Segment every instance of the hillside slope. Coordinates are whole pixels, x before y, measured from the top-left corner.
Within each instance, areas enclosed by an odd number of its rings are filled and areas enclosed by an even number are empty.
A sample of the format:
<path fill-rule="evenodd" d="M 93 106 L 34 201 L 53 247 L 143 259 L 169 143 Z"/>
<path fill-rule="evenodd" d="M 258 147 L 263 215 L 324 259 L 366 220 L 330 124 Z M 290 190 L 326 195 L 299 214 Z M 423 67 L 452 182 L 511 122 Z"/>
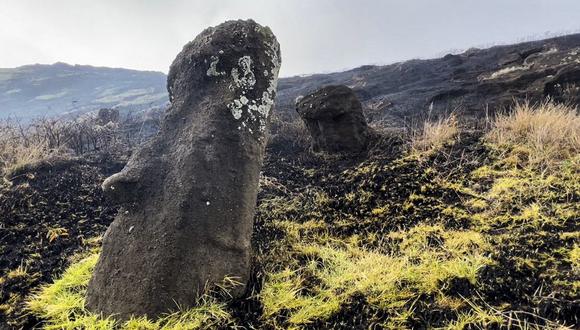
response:
<path fill-rule="evenodd" d="M 465 116 L 483 117 L 486 109 L 494 110 L 510 103 L 515 98 L 542 99 L 549 94 L 557 99 L 567 99 L 578 104 L 580 93 L 577 87 L 580 82 L 580 33 L 556 38 L 510 45 L 498 46 L 487 49 L 471 49 L 456 55 L 449 54 L 441 58 L 424 60 L 414 60 L 383 66 L 365 66 L 345 72 L 288 78 L 280 80 L 277 105 L 279 109 L 293 110 L 296 97 L 307 94 L 322 85 L 335 84 L 344 84 L 354 89 L 365 106 L 367 119 L 371 121 L 378 120 L 390 125 L 401 125 L 405 119 L 424 118 L 427 112 L 438 113 L 460 112 Z"/>
<path fill-rule="evenodd" d="M 52 65 L 29 65 L 11 69 L 0 69 L 0 118 L 13 117 L 18 117 L 26 120 L 35 118 L 56 116 L 71 113 L 80 113 L 106 107 L 117 107 L 121 109 L 137 109 L 141 110 L 165 105 L 168 101 L 166 89 L 166 77 L 163 73 L 73 65 L 62 63 L 57 63 Z"/>
<path fill-rule="evenodd" d="M 277 106 L 282 114 L 295 116 L 294 106 L 296 98 L 329 84 L 344 84 L 353 88 L 363 102 L 368 120 L 394 126 L 401 126 L 406 121 L 425 117 L 427 112 L 436 113 L 460 112 L 468 116 L 483 116 L 486 109 L 495 110 L 518 98 L 539 99 L 549 95 L 562 100 L 580 101 L 580 33 L 543 40 L 510 45 L 497 46 L 487 49 L 471 49 L 461 54 L 454 55 L 450 54 L 438 59 L 414 60 L 382 66 L 365 66 L 343 72 L 283 78 L 279 80 Z M 153 107 L 162 107 L 167 101 L 165 83 L 166 77 L 163 73 L 69 65 L 59 63 L 52 65 L 33 65 L 10 69 L 0 69 L 0 117 L 15 116 L 30 118 L 59 115 L 67 112 L 95 110 L 104 107 L 116 107 L 141 110 Z"/>
<path fill-rule="evenodd" d="M 580 34 L 510 45 L 498 46 L 487 49 L 472 49 L 457 55 L 449 54 L 441 58 L 424 60 L 414 60 L 382 66 L 369 65 L 343 72 L 284 78 L 279 80 L 277 106 L 282 115 L 295 116 L 294 105 L 295 99 L 325 85 L 334 84 L 343 84 L 352 87 L 363 102 L 368 121 L 379 121 L 387 125 L 400 126 L 410 120 L 425 117 L 427 112 L 436 113 L 461 112 L 468 116 L 483 116 L 487 108 L 492 111 L 507 104 L 515 98 L 538 99 L 550 95 L 556 98 L 578 102 L 580 93 L 577 86 L 580 81 Z M 154 107 L 163 107 L 167 102 L 166 77 L 163 73 L 80 66 L 58 63 L 53 65 L 32 65 L 11 69 L 0 69 L 0 117 L 17 116 L 29 119 L 38 117 L 59 115 L 70 112 L 82 112 L 107 107 L 142 110 Z"/>
<path fill-rule="evenodd" d="M 440 122 L 436 130 L 425 130 L 408 145 L 408 136 L 385 134 L 366 153 L 357 157 L 313 153 L 304 145 L 290 152 L 270 147 L 261 176 L 253 238 L 254 260 L 249 288 L 244 297 L 236 300 L 227 295 L 227 285 L 211 289 L 195 306 L 158 319 L 136 318 L 123 324 L 91 313 L 84 308 L 86 288 L 98 256 L 99 239 L 90 238 L 103 233 L 110 213 L 92 222 L 85 217 L 91 211 L 72 203 L 58 206 L 71 220 L 46 219 L 38 237 L 27 233 L 28 218 L 16 217 L 7 229 L 13 233 L 10 241 L 22 240 L 27 251 L 41 251 L 42 258 L 36 253 L 10 260 L 11 270 L 0 274 L 0 311 L 12 327 L 24 324 L 53 329 L 391 329 L 577 329 L 580 312 L 578 293 L 580 278 L 580 138 L 580 118 L 575 109 L 546 102 L 536 109 L 520 104 L 513 115 L 495 118 L 487 131 L 462 130 L 454 121 Z M 6 196 L 37 197 L 41 181 L 62 177 L 62 171 L 55 167 L 49 176 L 38 171 L 27 172 L 1 191 Z M 98 185 L 98 175 L 92 180 L 72 180 L 84 172 L 72 171 L 65 178 L 85 185 L 71 185 L 71 195 L 79 190 L 84 197 Z M 51 203 L 23 206 L 39 215 L 53 211 Z M 40 283 L 45 283 L 52 265 L 57 280 L 38 289 Z M 2 208 L 5 217 L 12 217 L 12 208 Z M 68 262 L 71 251 L 82 253 Z M 13 197 L 0 202 L 12 205 Z M 297 137 L 285 136 L 289 144 Z M 451 132 L 440 140 L 441 131 Z"/>

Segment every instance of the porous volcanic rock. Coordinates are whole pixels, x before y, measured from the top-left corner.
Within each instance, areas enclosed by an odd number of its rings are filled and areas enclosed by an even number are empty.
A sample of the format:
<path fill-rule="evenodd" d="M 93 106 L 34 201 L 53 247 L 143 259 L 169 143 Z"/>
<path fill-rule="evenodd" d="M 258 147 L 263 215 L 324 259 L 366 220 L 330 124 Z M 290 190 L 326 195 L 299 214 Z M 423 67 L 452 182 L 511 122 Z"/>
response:
<path fill-rule="evenodd" d="M 297 102 L 296 109 L 302 119 L 307 127 L 312 137 L 312 146 L 314 151 L 341 152 L 360 152 L 366 148 L 370 136 L 370 132 L 364 117 L 361 104 L 356 95 L 349 87 L 342 85 L 333 85 L 324 87 L 317 91 L 302 98 Z"/>
<path fill-rule="evenodd" d="M 234 296 L 242 295 L 249 277 L 251 256 L 251 238 L 259 178 L 265 146 L 265 132 L 275 96 L 280 61 L 279 44 L 270 29 L 250 21 L 230 21 L 204 31 L 184 47 L 171 66 L 168 78 L 168 87 L 171 103 L 158 135 L 136 152 L 122 171 L 108 178 L 103 184 L 104 191 L 123 207 L 103 238 L 103 249 L 88 288 L 86 305 L 91 311 L 111 315 L 122 320 L 134 315 L 158 316 L 181 307 L 193 306 L 206 285 L 219 284 L 226 276 L 233 277 L 242 284 L 231 291 Z"/>

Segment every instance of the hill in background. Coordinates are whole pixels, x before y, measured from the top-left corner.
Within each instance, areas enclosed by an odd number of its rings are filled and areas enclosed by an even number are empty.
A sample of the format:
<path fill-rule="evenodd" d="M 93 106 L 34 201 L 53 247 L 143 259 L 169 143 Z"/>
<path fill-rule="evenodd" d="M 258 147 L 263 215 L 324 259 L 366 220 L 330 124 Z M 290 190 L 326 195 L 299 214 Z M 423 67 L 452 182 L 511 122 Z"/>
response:
<path fill-rule="evenodd" d="M 0 69 L 0 118 L 16 117 L 26 120 L 42 117 L 48 117 L 72 114 L 77 114 L 101 108 L 118 108 L 122 110 L 142 110 L 164 106 L 168 101 L 166 89 L 166 75 L 160 72 L 152 72 L 76 65 L 74 66 L 63 63 L 58 63 L 51 65 L 29 65 L 11 69 Z"/>
<path fill-rule="evenodd" d="M 309 93 L 324 85 L 343 84 L 353 88 L 363 103 L 367 120 L 382 126 L 404 126 L 410 122 L 421 122 L 429 114 L 437 115 L 453 112 L 469 117 L 483 117 L 487 110 L 493 111 L 509 105 L 515 99 L 542 100 L 548 95 L 559 101 L 575 103 L 580 102 L 580 91 L 577 83 L 580 79 L 580 33 L 543 40 L 492 47 L 488 49 L 470 49 L 460 54 L 450 54 L 438 59 L 414 60 L 382 66 L 369 65 L 343 72 L 290 77 L 279 80 L 276 106 L 280 115 L 296 118 L 294 107 L 296 98 Z M 58 63 L 51 65 L 33 65 L 10 69 L 0 69 L 0 118 L 15 116 L 27 119 L 82 113 L 103 108 L 118 108 L 122 110 L 147 110 L 153 108 L 163 108 L 167 104 L 166 75 L 160 72 L 147 72 L 121 69 L 101 68 Z"/>

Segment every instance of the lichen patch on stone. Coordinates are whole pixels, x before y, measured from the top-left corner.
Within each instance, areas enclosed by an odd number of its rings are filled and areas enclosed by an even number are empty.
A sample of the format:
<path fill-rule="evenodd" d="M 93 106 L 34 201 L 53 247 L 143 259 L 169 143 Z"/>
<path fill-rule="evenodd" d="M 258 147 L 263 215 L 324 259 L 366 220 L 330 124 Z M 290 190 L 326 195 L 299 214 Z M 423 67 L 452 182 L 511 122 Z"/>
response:
<path fill-rule="evenodd" d="M 234 67 L 231 71 L 231 74 L 233 82 L 233 88 L 239 88 L 237 89 L 247 90 L 252 89 L 256 82 L 255 76 L 251 68 L 252 66 L 252 60 L 250 56 L 242 56 L 238 61 L 238 68 Z"/>
<path fill-rule="evenodd" d="M 238 128 L 243 128 L 252 134 L 259 133 L 258 138 L 262 138 L 263 133 L 265 132 L 267 120 L 274 102 L 276 92 L 278 71 L 280 67 L 280 62 L 278 54 L 279 50 L 279 45 L 275 42 L 270 43 L 266 41 L 264 44 L 266 48 L 265 52 L 269 60 L 265 66 L 261 61 L 259 64 L 266 67 L 263 72 L 263 77 L 269 77 L 267 89 L 262 93 L 261 97 L 254 99 L 250 99 L 246 96 L 248 91 L 253 89 L 256 83 L 256 77 L 254 73 L 255 65 L 250 56 L 243 56 L 237 60 L 238 66 L 231 69 L 232 84 L 229 86 L 231 90 L 238 92 L 240 96 L 227 105 L 235 120 L 240 120 L 241 124 Z"/>
<path fill-rule="evenodd" d="M 214 77 L 225 76 L 226 74 L 226 72 L 221 72 L 217 70 L 217 65 L 219 62 L 219 57 L 217 56 L 211 56 L 211 62 L 206 74 L 208 75 L 206 76 Z"/>

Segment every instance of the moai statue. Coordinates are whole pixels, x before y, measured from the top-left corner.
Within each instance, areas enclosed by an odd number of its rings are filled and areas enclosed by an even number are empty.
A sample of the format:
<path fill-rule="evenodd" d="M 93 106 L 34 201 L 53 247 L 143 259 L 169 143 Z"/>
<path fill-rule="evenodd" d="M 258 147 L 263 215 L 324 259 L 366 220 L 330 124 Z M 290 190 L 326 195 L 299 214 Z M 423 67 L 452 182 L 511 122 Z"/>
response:
<path fill-rule="evenodd" d="M 358 98 L 351 89 L 343 85 L 325 87 L 298 100 L 295 108 L 304 122 L 312 137 L 312 147 L 314 151 L 339 152 L 360 152 L 366 149 L 372 133 L 368 127 L 362 111 L 362 106 Z"/>
<path fill-rule="evenodd" d="M 168 87 L 171 104 L 157 136 L 134 153 L 124 169 L 104 181 L 103 190 L 122 206 L 117 217 L 104 235 L 102 252 L 88 288 L 86 305 L 89 310 L 123 320 L 133 315 L 155 317 L 175 309 L 194 305 L 206 286 L 219 283 L 227 276 L 234 278 L 242 284 L 231 292 L 235 296 L 243 295 L 250 273 L 251 241 L 260 170 L 265 150 L 265 134 L 275 97 L 280 60 L 279 44 L 269 28 L 249 21 L 229 21 L 204 31 L 184 47 L 171 66 L 168 77 Z"/>

